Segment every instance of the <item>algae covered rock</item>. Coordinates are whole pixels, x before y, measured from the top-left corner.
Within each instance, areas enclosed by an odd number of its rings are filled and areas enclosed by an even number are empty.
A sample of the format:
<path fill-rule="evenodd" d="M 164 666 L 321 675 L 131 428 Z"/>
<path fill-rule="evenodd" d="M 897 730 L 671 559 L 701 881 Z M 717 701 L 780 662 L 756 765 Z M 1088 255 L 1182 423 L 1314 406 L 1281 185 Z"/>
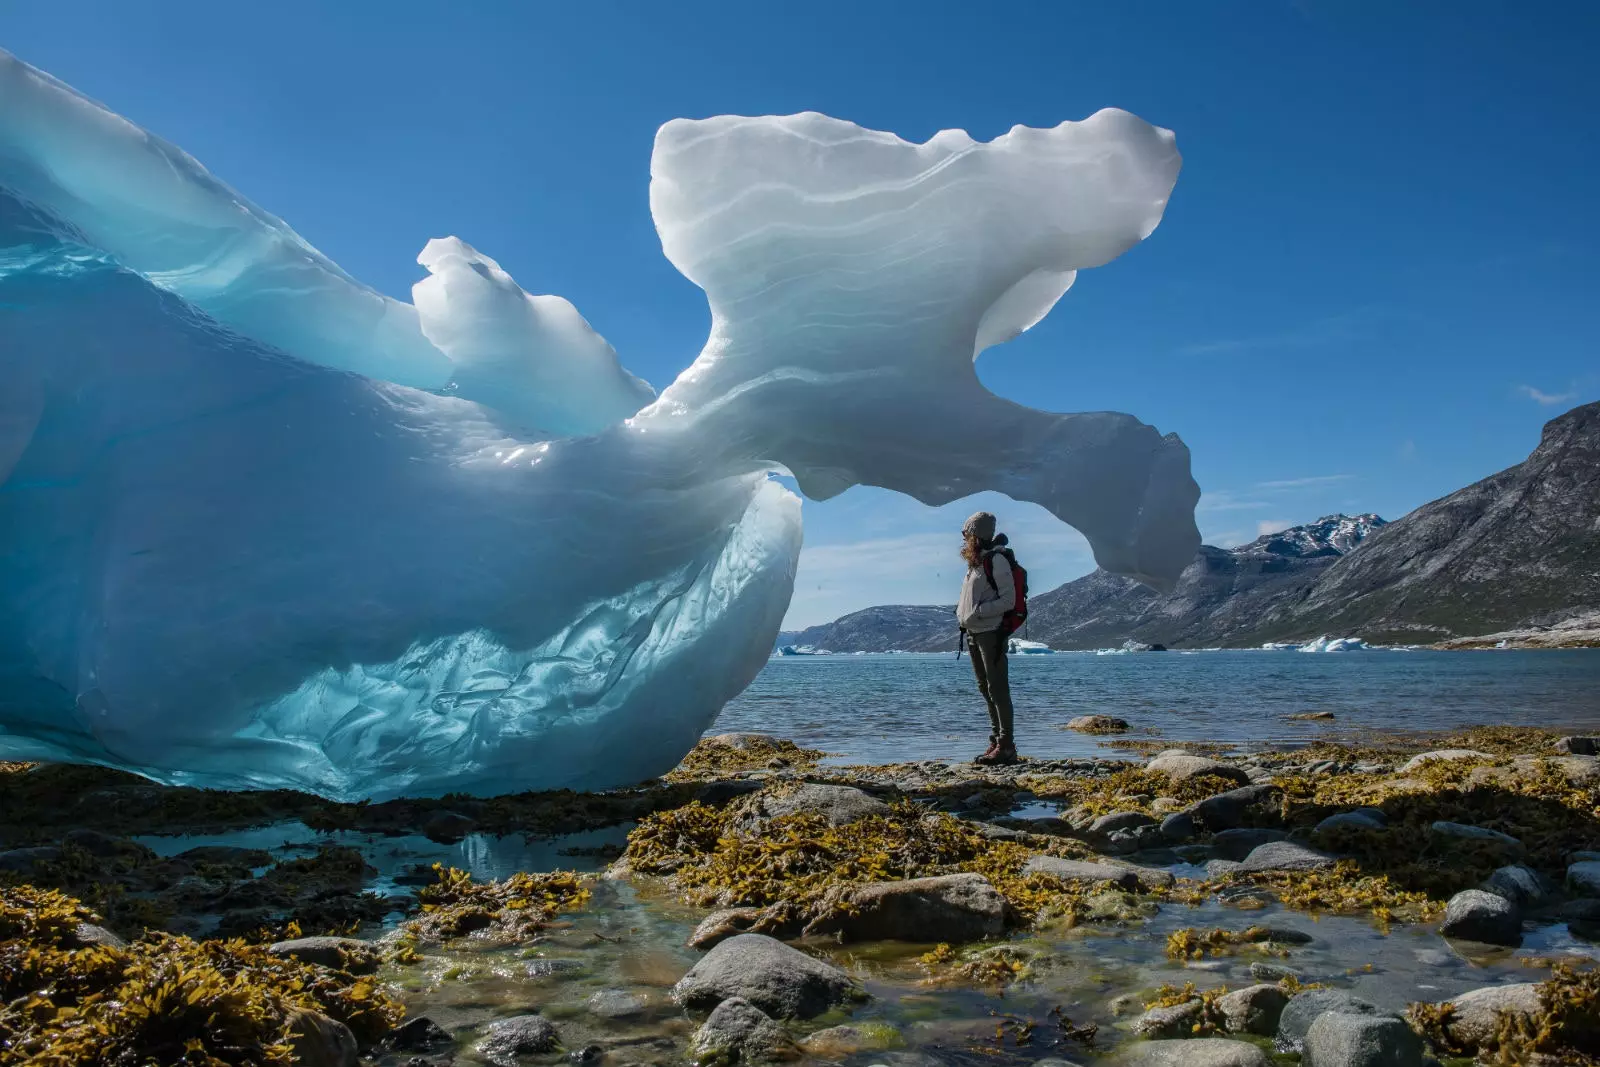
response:
<path fill-rule="evenodd" d="M 741 997 L 730 997 L 717 1005 L 691 1040 L 691 1053 L 697 1063 L 730 1063 L 737 1060 L 754 1061 L 787 1057 L 792 1047 L 791 1039 L 778 1023 L 754 1004 Z"/>
<path fill-rule="evenodd" d="M 1073 881 L 1110 884 L 1130 891 L 1139 887 L 1138 873 L 1133 869 L 1105 863 L 1067 859 L 1043 854 L 1037 854 L 1029 858 L 1022 870 L 1023 875 L 1044 874 L 1053 876 L 1063 881 Z"/>
<path fill-rule="evenodd" d="M 1488 1043 L 1494 1037 L 1502 1013 L 1532 1017 L 1543 1011 L 1537 983 L 1516 983 L 1481 988 L 1461 994 L 1446 1002 L 1451 1009 L 1444 1024 L 1445 1032 L 1452 1041 L 1469 1050 L 1475 1050 Z"/>
<path fill-rule="evenodd" d="M 1392 1017 L 1326 1011 L 1314 1020 L 1305 1037 L 1302 1056 L 1302 1067 L 1422 1067 L 1423 1049 L 1421 1039 L 1403 1020 Z"/>
<path fill-rule="evenodd" d="M 776 1018 L 811 1018 L 858 995 L 854 984 L 842 971 L 763 934 L 744 933 L 720 942 L 673 987 L 674 999 L 690 1008 L 709 1009 L 731 997 L 741 997 Z"/>
<path fill-rule="evenodd" d="M 905 1043 L 903 1036 L 893 1026 L 880 1022 L 864 1022 L 831 1027 L 814 1032 L 801 1043 L 803 1049 L 808 1055 L 829 1059 L 841 1059 L 859 1052 L 901 1048 Z"/>
<path fill-rule="evenodd" d="M 1241 785 L 1249 784 L 1248 774 L 1241 768 L 1207 757 L 1199 756 L 1176 748 L 1159 753 L 1144 766 L 1148 772 L 1165 775 L 1174 782 L 1181 782 L 1201 776 L 1217 777 L 1237 782 Z"/>
<path fill-rule="evenodd" d="M 1066 728 L 1075 731 L 1094 734 L 1106 734 L 1126 732 L 1131 727 L 1127 721 L 1117 717 L 1100 714 L 1093 714 L 1075 717 L 1066 724 Z"/>
<path fill-rule="evenodd" d="M 268 951 L 274 955 L 294 958 L 304 962 L 358 974 L 371 973 L 377 969 L 380 961 L 377 953 L 371 945 L 359 939 L 329 936 L 315 936 L 277 942 L 269 946 Z"/>
<path fill-rule="evenodd" d="M 1223 1038 L 1195 1038 L 1187 1039 L 1139 1041 L 1125 1047 L 1112 1061 L 1118 1067 L 1271 1067 L 1271 1061 L 1259 1046 L 1242 1041 Z"/>
<path fill-rule="evenodd" d="M 358 1050 L 356 1038 L 348 1026 L 316 1011 L 301 1009 L 293 1012 L 287 1020 L 287 1039 L 293 1050 L 294 1062 L 305 1067 L 355 1067 L 358 1063 Z"/>
<path fill-rule="evenodd" d="M 737 934 L 750 931 L 763 916 L 763 909 L 753 907 L 724 908 L 713 912 L 700 922 L 687 940 L 687 946 L 704 951 Z"/>
<path fill-rule="evenodd" d="M 914 942 L 953 942 L 972 941 L 1002 933 L 1006 924 L 1006 902 L 984 875 L 974 873 L 954 874 L 890 882 L 838 887 L 824 897 L 821 916 L 804 928 L 805 935 L 836 934 L 848 941 L 891 940 Z"/>
<path fill-rule="evenodd" d="M 1494 758 L 1490 754 L 1470 749 L 1443 749 L 1421 753 L 1411 758 L 1399 768 L 1398 773 L 1404 775 L 1420 769 L 1430 762 L 1455 762 L 1467 760 L 1481 760 L 1490 761 Z"/>
<path fill-rule="evenodd" d="M 1242 862 L 1238 869 L 1242 874 L 1264 871 L 1306 871 L 1330 868 L 1336 863 L 1335 858 L 1328 854 L 1295 842 L 1286 840 L 1264 843 L 1253 849 Z"/>
<path fill-rule="evenodd" d="M 1441 820 L 1430 823 L 1430 833 L 1447 846 L 1453 843 L 1468 844 L 1503 854 L 1509 858 L 1519 858 L 1525 854 L 1526 848 L 1520 840 L 1502 832 L 1483 827 Z"/>
<path fill-rule="evenodd" d="M 1288 996 L 1279 985 L 1272 983 L 1259 983 L 1227 993 L 1217 999 L 1216 1006 L 1223 1016 L 1225 1028 L 1228 1032 L 1270 1036 L 1276 1034 L 1282 1012 L 1288 1001 Z"/>
<path fill-rule="evenodd" d="M 1212 832 L 1228 830 L 1241 826 L 1253 815 L 1260 818 L 1269 814 L 1271 806 L 1283 793 L 1278 787 L 1270 784 L 1252 784 L 1214 795 L 1198 802 L 1188 810 L 1199 825 Z"/>
<path fill-rule="evenodd" d="M 1442 935 L 1490 944 L 1514 946 L 1521 943 L 1521 919 L 1520 910 L 1515 903 L 1502 896 L 1481 890 L 1471 889 L 1459 892 L 1449 899 L 1440 929 Z"/>
<path fill-rule="evenodd" d="M 1183 1003 L 1152 1008 L 1144 1012 L 1132 1025 L 1134 1033 L 1147 1038 L 1171 1038 L 1187 1036 L 1192 1032 L 1194 1026 L 1200 1019 L 1204 1010 L 1204 1002 L 1198 997 Z"/>
<path fill-rule="evenodd" d="M 831 826 L 841 826 L 871 815 L 887 815 L 890 809 L 888 804 L 855 787 L 812 783 L 805 783 L 792 792 L 764 795 L 761 801 L 761 811 L 764 816 L 774 817 L 805 812 L 822 815 Z"/>

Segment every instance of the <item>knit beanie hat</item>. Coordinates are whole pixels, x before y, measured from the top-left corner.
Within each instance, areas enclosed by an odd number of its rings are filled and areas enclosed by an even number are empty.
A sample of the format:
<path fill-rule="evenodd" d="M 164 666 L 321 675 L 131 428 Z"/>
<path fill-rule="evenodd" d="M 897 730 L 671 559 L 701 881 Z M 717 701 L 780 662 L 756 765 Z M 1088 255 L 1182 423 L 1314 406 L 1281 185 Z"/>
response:
<path fill-rule="evenodd" d="M 970 534 L 974 536 L 981 542 L 993 541 L 997 527 L 997 519 L 993 514 L 985 511 L 980 511 L 969 517 L 964 524 L 962 530 L 964 536 Z"/>

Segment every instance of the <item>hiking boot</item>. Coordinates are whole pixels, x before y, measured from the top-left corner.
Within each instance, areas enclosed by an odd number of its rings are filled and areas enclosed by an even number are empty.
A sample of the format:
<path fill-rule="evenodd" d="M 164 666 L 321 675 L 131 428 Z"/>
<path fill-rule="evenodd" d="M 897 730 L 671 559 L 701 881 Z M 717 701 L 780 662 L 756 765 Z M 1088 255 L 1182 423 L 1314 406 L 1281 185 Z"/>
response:
<path fill-rule="evenodd" d="M 1014 765 L 1022 762 L 1013 741 L 1007 740 L 999 743 L 987 759 L 980 761 L 992 765 Z"/>
<path fill-rule="evenodd" d="M 990 744 L 983 754 L 974 758 L 973 762 L 979 764 L 989 764 L 993 762 L 999 747 L 998 739 L 992 737 Z"/>

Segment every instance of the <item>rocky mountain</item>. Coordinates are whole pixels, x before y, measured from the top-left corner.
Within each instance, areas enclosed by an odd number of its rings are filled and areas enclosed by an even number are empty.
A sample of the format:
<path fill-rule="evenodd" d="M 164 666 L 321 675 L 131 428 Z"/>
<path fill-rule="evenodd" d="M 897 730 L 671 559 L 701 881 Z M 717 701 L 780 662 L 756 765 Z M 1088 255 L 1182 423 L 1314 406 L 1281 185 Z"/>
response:
<path fill-rule="evenodd" d="M 1546 627 L 1600 606 L 1600 402 L 1576 408 L 1546 424 L 1539 445 L 1525 461 L 1418 509 L 1374 534 L 1362 547 L 1327 570 L 1287 618 L 1258 631 L 1295 637 L 1320 633 L 1352 634 L 1384 642 L 1435 641 L 1530 627 Z"/>
<path fill-rule="evenodd" d="M 1129 579 L 1098 571 L 1032 598 L 1027 637 L 1064 649 L 1118 647 L 1128 640 L 1177 647 L 1253 646 L 1268 641 L 1306 640 L 1322 635 L 1362 637 L 1374 643 L 1446 642 L 1469 645 L 1479 635 L 1588 633 L 1576 623 L 1600 610 L 1600 402 L 1571 410 L 1546 424 L 1539 444 L 1527 460 L 1416 510 L 1391 524 L 1374 515 L 1333 515 L 1228 550 L 1204 545 L 1171 594 L 1161 595 Z M 840 651 L 949 650 L 954 640 L 949 607 L 871 607 L 781 641 Z M 1573 643 L 1527 639 L 1523 644 Z"/>
<path fill-rule="evenodd" d="M 1335 515 L 1260 538 L 1231 550 L 1204 545 L 1171 593 L 1162 595 L 1134 581 L 1097 571 L 1032 599 L 1028 629 L 1032 638 L 1065 649 L 1117 647 L 1127 640 L 1178 647 L 1209 647 L 1247 643 L 1264 626 L 1289 617 L 1310 590 L 1332 566 L 1387 523 L 1374 513 L 1354 516 Z"/>

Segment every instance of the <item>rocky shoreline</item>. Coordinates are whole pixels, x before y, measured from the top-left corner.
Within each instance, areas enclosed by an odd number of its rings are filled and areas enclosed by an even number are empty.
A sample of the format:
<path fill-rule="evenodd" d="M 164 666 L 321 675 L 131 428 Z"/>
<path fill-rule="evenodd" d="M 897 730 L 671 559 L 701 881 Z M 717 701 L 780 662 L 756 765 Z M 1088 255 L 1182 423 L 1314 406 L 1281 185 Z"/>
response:
<path fill-rule="evenodd" d="M 748 734 L 706 739 L 674 774 L 629 790 L 342 805 L 292 793 L 239 794 L 168 788 L 99 768 L 0 764 L 0 1064 L 287 1063 L 437 1067 L 447 1064 L 808 1062 L 915 1067 L 986 1062 L 1387 1065 L 1448 1061 L 1584 1063 L 1600 1052 L 1600 774 L 1593 741 L 1522 729 L 1479 729 L 1448 737 L 1371 738 L 1242 756 L 1173 748 L 1141 760 L 1032 760 L 1004 769 L 932 762 L 839 767 L 789 742 Z M 478 877 L 455 865 L 494 847 L 514 850 L 504 877 Z"/>

